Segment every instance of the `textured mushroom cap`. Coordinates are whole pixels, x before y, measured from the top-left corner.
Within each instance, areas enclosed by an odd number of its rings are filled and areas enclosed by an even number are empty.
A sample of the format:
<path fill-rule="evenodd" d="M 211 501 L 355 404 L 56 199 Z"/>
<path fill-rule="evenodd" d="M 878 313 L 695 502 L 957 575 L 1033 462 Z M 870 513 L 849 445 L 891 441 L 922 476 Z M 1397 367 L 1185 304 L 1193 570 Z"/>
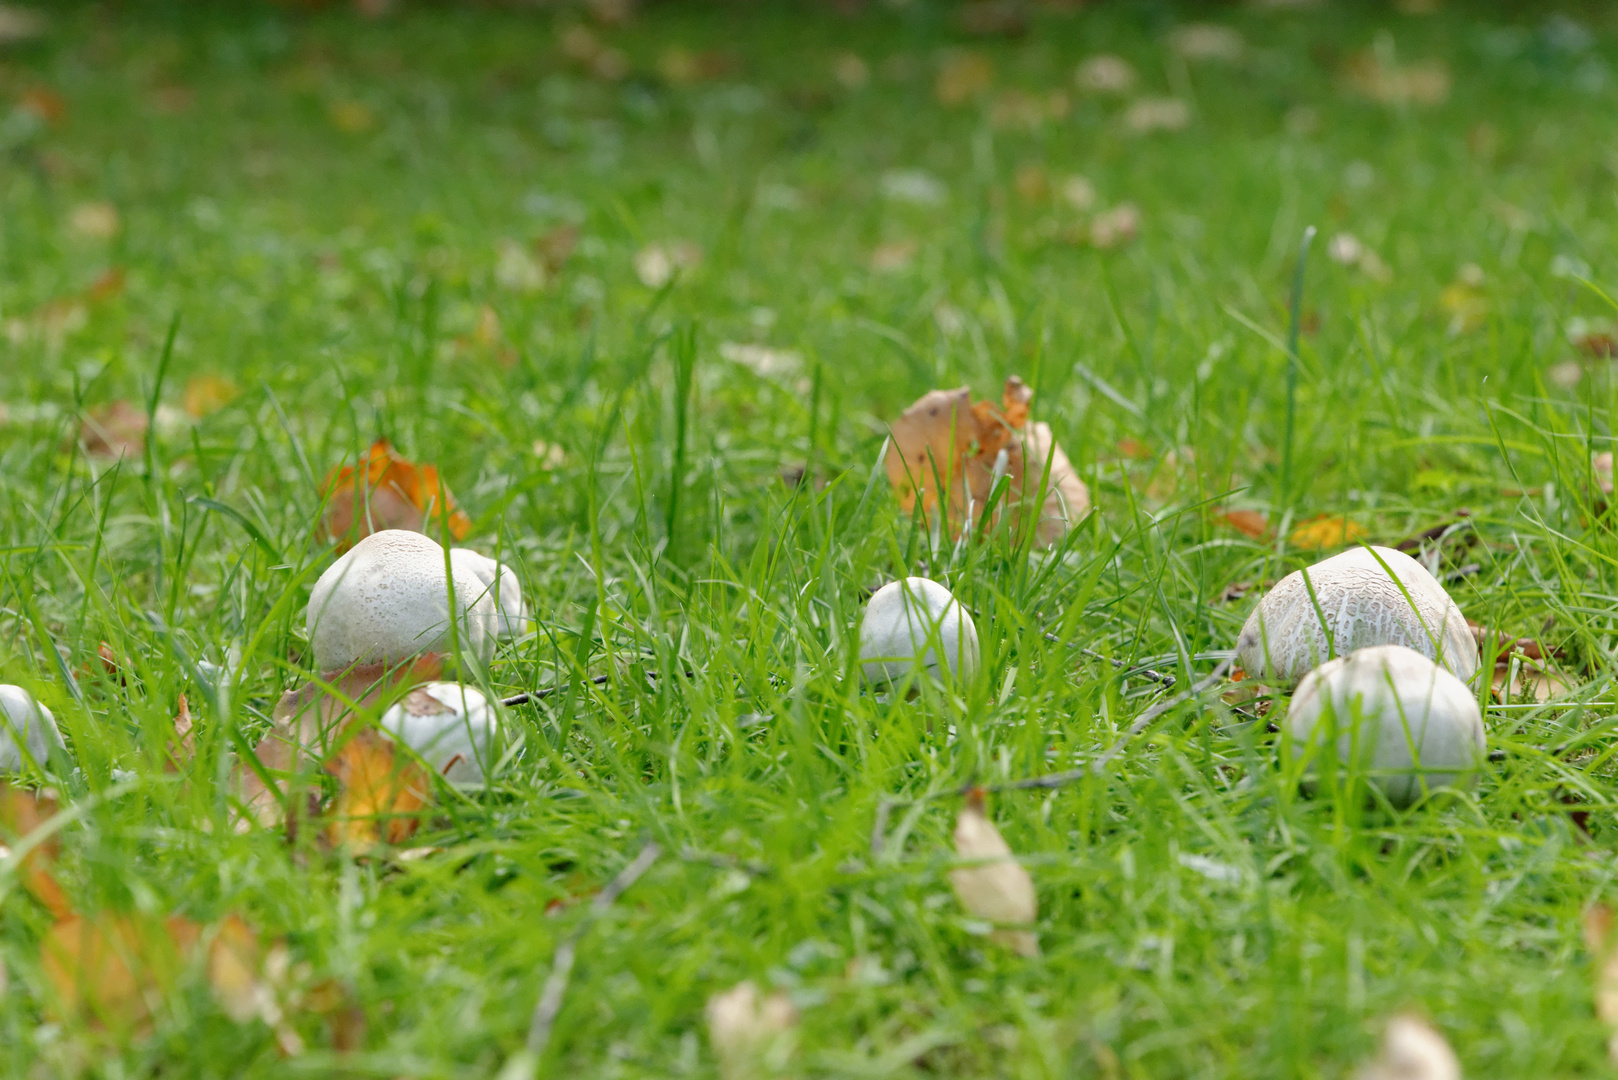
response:
<path fill-rule="evenodd" d="M 911 671 L 918 655 L 929 674 L 939 675 L 939 660 L 934 643 L 941 644 L 949 673 L 969 681 L 977 668 L 979 657 L 978 637 L 972 618 L 944 586 L 926 578 L 910 577 L 884 586 L 870 598 L 860 630 L 860 654 L 865 678 L 878 686 L 899 680 Z"/>
<path fill-rule="evenodd" d="M 0 709 L 4 714 L 4 722 L 0 724 L 0 771 L 15 772 L 22 769 L 24 763 L 23 746 L 35 765 L 42 766 L 47 763 L 52 749 L 63 747 L 63 741 L 51 711 L 39 702 L 25 689 L 17 685 L 0 684 Z"/>
<path fill-rule="evenodd" d="M 418 687 L 386 711 L 379 722 L 382 729 L 399 742 L 413 749 L 430 768 L 456 783 L 481 783 L 496 759 L 499 728 L 495 709 L 480 691 L 460 684 L 439 682 Z"/>
<path fill-rule="evenodd" d="M 1393 548 L 1355 548 L 1318 563 L 1305 570 L 1287 575 L 1262 599 L 1245 624 L 1237 642 L 1237 656 L 1248 675 L 1266 683 L 1289 688 L 1329 657 L 1376 645 L 1404 645 L 1437 662 L 1463 680 L 1471 680 L 1479 668 L 1478 647 L 1461 612 L 1439 582 L 1418 562 Z M 1333 640 L 1328 642 L 1322 619 Z"/>
<path fill-rule="evenodd" d="M 457 570 L 464 569 L 474 574 L 494 599 L 499 611 L 499 635 L 505 637 L 518 637 L 527 631 L 528 613 L 521 591 L 520 581 L 512 567 L 498 562 L 472 549 L 456 547 L 450 550 L 451 563 Z"/>
<path fill-rule="evenodd" d="M 317 668 L 329 672 L 367 663 L 400 663 L 426 652 L 450 652 L 451 630 L 444 548 L 423 534 L 399 530 L 384 530 L 365 537 L 330 567 L 315 584 L 306 613 L 306 624 Z M 492 594 L 472 572 L 456 567 L 453 576 L 459 643 L 463 653 L 486 662 L 492 657 L 499 616 Z"/>
<path fill-rule="evenodd" d="M 1396 806 L 1408 806 L 1430 788 L 1470 785 L 1486 758 L 1486 741 L 1480 710 L 1471 690 L 1461 680 L 1416 651 L 1396 644 L 1364 648 L 1321 665 L 1304 678 L 1291 702 L 1284 730 L 1301 747 L 1318 747 L 1335 732 L 1338 760 L 1355 760 Z"/>

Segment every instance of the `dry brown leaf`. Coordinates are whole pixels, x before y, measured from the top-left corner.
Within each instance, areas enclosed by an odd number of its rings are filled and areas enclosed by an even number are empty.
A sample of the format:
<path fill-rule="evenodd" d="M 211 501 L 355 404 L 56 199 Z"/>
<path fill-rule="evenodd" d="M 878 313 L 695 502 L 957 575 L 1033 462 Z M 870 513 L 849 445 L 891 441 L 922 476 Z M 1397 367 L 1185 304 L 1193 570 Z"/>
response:
<path fill-rule="evenodd" d="M 1461 1067 L 1458 1059 L 1446 1040 L 1426 1021 L 1411 1015 L 1394 1016 L 1387 1025 L 1378 1057 L 1357 1073 L 1357 1080 L 1461 1080 Z"/>
<path fill-rule="evenodd" d="M 209 983 L 225 1012 L 239 1024 L 265 1013 L 265 1006 L 273 1001 L 261 981 L 263 959 L 258 936 L 237 916 L 231 913 L 220 923 L 208 950 L 207 971 Z M 267 1022 L 274 1023 L 274 1019 L 266 1017 Z"/>
<path fill-rule="evenodd" d="M 535 254 L 548 274 L 554 275 L 562 270 L 573 254 L 580 237 L 580 227 L 575 224 L 564 224 L 548 231 L 534 241 Z"/>
<path fill-rule="evenodd" d="M 1416 105 L 1431 106 L 1443 103 L 1451 92 L 1452 80 L 1448 67 L 1443 61 L 1436 59 L 1401 65 L 1381 56 L 1374 50 L 1366 50 L 1355 55 L 1348 63 L 1343 79 L 1350 90 L 1374 101 L 1388 105 Z"/>
<path fill-rule="evenodd" d="M 182 407 L 187 414 L 198 419 L 217 411 L 229 404 L 236 398 L 239 392 L 235 384 L 227 378 L 211 374 L 193 376 L 187 383 L 182 396 Z"/>
<path fill-rule="evenodd" d="M 764 996 L 752 981 L 743 981 L 730 990 L 710 996 L 705 1009 L 710 1039 L 724 1080 L 750 1080 L 780 1074 L 792 1052 L 798 1015 L 787 996 L 780 991 Z"/>
<path fill-rule="evenodd" d="M 1245 509 L 1232 509 L 1215 514 L 1216 519 L 1224 522 L 1250 538 L 1262 539 L 1269 535 L 1270 525 L 1264 515 L 1256 511 Z"/>
<path fill-rule="evenodd" d="M 900 240 L 880 245 L 872 251 L 871 268 L 877 272 L 891 272 L 900 270 L 908 266 L 919 250 L 919 244 L 913 240 Z"/>
<path fill-rule="evenodd" d="M 1306 550 L 1320 550 L 1346 546 L 1355 543 L 1369 535 L 1368 530 L 1345 516 L 1321 515 L 1305 521 L 1296 526 L 1290 534 L 1289 541 L 1292 546 Z"/>
<path fill-rule="evenodd" d="M 334 101 L 328 108 L 328 115 L 333 125 L 343 132 L 354 134 L 362 133 L 374 127 L 376 122 L 375 113 L 366 105 L 360 102 L 351 100 Z"/>
<path fill-rule="evenodd" d="M 413 835 L 419 825 L 419 818 L 413 815 L 431 802 L 431 777 L 418 761 L 396 753 L 396 745 L 376 730 L 363 729 L 350 736 L 326 767 L 340 782 L 327 835 L 332 844 L 365 851 L 380 842 L 396 845 Z"/>
<path fill-rule="evenodd" d="M 913 511 L 919 494 L 924 514 L 931 518 L 939 506 L 940 480 L 947 493 L 947 519 L 955 536 L 966 524 L 992 526 L 981 518 L 998 473 L 1010 479 L 1010 485 L 994 516 L 1009 506 L 1015 524 L 1022 514 L 1022 499 L 1032 496 L 1050 463 L 1046 496 L 1035 524 L 1036 539 L 1044 547 L 1056 542 L 1089 511 L 1089 494 L 1045 423 L 1027 423 L 1032 390 L 1016 376 L 1007 379 L 1000 408 L 984 400 L 972 405 L 968 388 L 929 391 L 891 425 L 892 436 L 885 460 L 887 474 L 905 511 Z"/>
<path fill-rule="evenodd" d="M 151 1021 L 150 1004 L 176 985 L 201 934 L 198 925 L 176 915 L 165 919 L 102 915 L 92 918 L 71 915 L 57 923 L 42 940 L 40 950 L 41 967 L 55 996 L 55 1008 L 61 1016 L 81 1018 L 95 1026 L 121 1033 L 146 1029 Z"/>
<path fill-rule="evenodd" d="M 80 430 L 80 440 L 87 454 L 100 459 L 113 461 L 123 458 L 133 461 L 143 454 L 150 420 L 146 412 L 123 398 L 111 403 L 94 408 L 83 417 Z"/>
<path fill-rule="evenodd" d="M 25 91 L 21 96 L 18 103 L 19 108 L 25 112 L 30 113 L 45 123 L 52 126 L 58 125 L 66 119 L 68 109 L 66 101 L 60 94 L 48 88 L 36 86 Z"/>
<path fill-rule="evenodd" d="M 1037 919 L 1037 898 L 1030 875 L 1014 858 L 1008 845 L 985 813 L 983 792 L 975 789 L 967 795 L 953 834 L 958 858 L 973 861 L 976 865 L 958 867 L 948 872 L 951 884 L 963 906 L 973 917 L 990 922 L 998 926 L 990 938 L 1025 956 L 1038 955 L 1037 937 L 1029 928 Z"/>
<path fill-rule="evenodd" d="M 34 793 L 7 785 L 0 785 L 0 826 L 4 829 L 7 849 L 16 847 L 58 812 L 57 800 L 51 795 Z M 58 838 L 54 833 L 33 848 L 22 861 L 19 871 L 20 884 L 56 919 L 61 920 L 71 916 L 71 906 L 52 873 L 59 848 Z"/>
<path fill-rule="evenodd" d="M 934 88 L 935 96 L 940 103 L 948 107 L 960 106 L 988 89 L 994 81 L 994 67 L 986 57 L 974 52 L 959 52 L 947 59 L 939 71 Z"/>
<path fill-rule="evenodd" d="M 674 45 L 664 50 L 657 63 L 658 72 L 671 84 L 685 86 L 721 78 L 735 67 L 735 61 L 724 53 L 712 51 L 695 52 L 682 46 Z"/>
<path fill-rule="evenodd" d="M 327 536 L 338 541 L 342 551 L 363 537 L 384 529 L 400 529 L 431 534 L 442 524 L 456 541 L 464 538 L 471 530 L 471 520 L 455 507 L 454 498 L 445 487 L 442 491 L 436 466 L 418 465 L 397 454 L 386 439 L 377 439 L 370 448 L 363 471 L 347 464 L 329 473 L 324 487 L 329 501 L 324 523 Z"/>
<path fill-rule="evenodd" d="M 1585 942 L 1595 961 L 1594 985 L 1593 990 L 1596 1015 L 1610 1033 L 1607 1044 L 1609 1060 L 1618 1065 L 1618 942 L 1613 934 L 1614 916 L 1612 909 L 1605 904 L 1595 904 L 1584 913 L 1583 927 Z"/>

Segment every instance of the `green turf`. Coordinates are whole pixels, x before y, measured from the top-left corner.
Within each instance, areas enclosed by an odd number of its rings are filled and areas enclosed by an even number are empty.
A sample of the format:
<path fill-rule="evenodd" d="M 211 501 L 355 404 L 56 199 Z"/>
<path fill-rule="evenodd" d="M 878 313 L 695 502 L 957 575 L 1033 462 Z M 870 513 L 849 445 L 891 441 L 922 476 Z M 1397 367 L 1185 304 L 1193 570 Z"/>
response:
<path fill-rule="evenodd" d="M 1616 20 L 1598 3 L 1558 16 L 1452 3 L 1426 16 L 1343 2 L 1305 13 L 1148 2 L 1032 13 L 1026 38 L 966 38 L 950 8 L 912 0 L 850 16 L 789 6 L 653 4 L 626 27 L 591 30 L 628 60 L 623 81 L 596 79 L 558 48 L 566 12 L 414 6 L 380 23 L 239 4 L 59 4 L 47 39 L 0 53 L 3 108 L 45 87 L 66 109 L 52 124 L 19 107 L 0 123 L 0 455 L 4 672 L 55 708 L 82 773 L 57 787 L 88 808 L 63 830 L 62 879 L 79 910 L 241 918 L 287 946 L 307 985 L 331 978 L 366 1018 L 359 1049 L 340 1055 L 320 1017 L 294 1013 L 306 1053 L 283 1059 L 269 1026 L 228 1020 L 196 971 L 157 1010 L 152 1032 L 117 1044 L 48 1010 L 37 942 L 50 921 L 4 863 L 0 1061 L 13 1076 L 489 1076 L 520 1050 L 559 943 L 583 932 L 541 1075 L 714 1076 L 703 1003 L 744 977 L 789 992 L 803 1016 L 792 1076 L 1335 1077 L 1351 1075 L 1390 1012 L 1430 1016 L 1477 1078 L 1607 1075 L 1579 913 L 1614 888 L 1610 717 L 1618 520 L 1591 488 L 1590 455 L 1610 447 L 1618 383 L 1571 340 L 1612 317 Z M 1039 886 L 1041 957 L 1026 961 L 990 944 L 949 891 L 954 792 L 1090 762 L 1161 694 L 1076 647 L 1194 678 L 1211 670 L 1255 600 L 1211 604 L 1229 583 L 1274 578 L 1310 556 L 1243 536 L 1211 516 L 1218 507 L 1256 508 L 1278 522 L 1344 512 L 1387 544 L 1471 510 L 1477 544 L 1444 556 L 1469 618 L 1565 647 L 1579 705 L 1487 711 L 1495 762 L 1474 793 L 1397 816 L 1300 796 L 1264 730 L 1215 702 L 1170 709 L 1097 776 L 1059 789 L 996 795 L 990 811 Z M 564 681 L 566 691 L 508 715 L 515 750 L 489 793 L 451 800 L 411 843 L 445 849 L 420 861 L 355 860 L 271 831 L 234 835 L 224 779 L 234 738 L 255 736 L 278 694 L 308 677 L 302 606 L 332 550 L 314 537 L 324 474 L 381 435 L 441 472 L 477 524 L 471 543 L 517 560 L 541 631 L 502 651 L 488 678 L 503 693 Z M 1009 374 L 1025 377 L 1100 508 L 1056 556 L 934 544 L 899 511 L 875 465 L 887 421 L 927 388 L 965 384 L 992 398 Z M 959 696 L 884 703 L 861 691 L 851 644 L 865 590 L 908 570 L 947 580 L 980 616 L 984 672 Z M 200 374 L 227 376 L 241 396 L 116 467 L 74 449 L 82 412 L 118 399 L 173 406 Z M 1287 293 L 1305 225 L 1319 226 L 1306 281 L 1290 494 L 1282 490 Z M 1344 72 L 1443 61 L 1454 88 L 1435 105 L 1367 101 Z M 578 250 L 542 289 L 523 291 L 499 253 L 573 222 Z M 1175 22 L 1212 17 L 1243 34 L 1239 60 L 1184 60 L 1165 46 Z M 963 47 L 993 63 L 993 87 L 953 109 L 935 100 L 937 75 Z M 1096 52 L 1124 55 L 1140 74 L 1133 96 L 1083 94 L 1072 71 Z M 1086 220 L 1126 202 L 1139 210 L 1139 240 L 1105 250 L 1071 242 Z M 637 280 L 636 252 L 683 241 L 702 253 L 663 293 Z M 179 774 L 162 768 L 176 695 L 198 705 L 198 758 Z M 1140 94 L 1189 104 L 1184 130 L 1132 134 L 1124 114 Z M 665 854 L 603 915 L 583 904 L 652 840 Z M 668 46 L 722 53 L 716 78 L 672 85 L 659 71 Z M 196 685 L 193 662 L 240 656 L 239 676 L 222 701 Z M 122 218 L 111 239 L 74 231 L 75 207 L 106 200 Z M 1376 250 L 1388 280 L 1329 257 L 1342 231 Z M 797 353 L 762 375 L 736 360 L 738 343 Z M 126 272 L 121 292 L 72 307 L 110 266 Z M 1089 178 L 1096 204 L 1083 213 L 1061 194 L 1070 174 Z M 122 682 L 93 660 L 101 640 L 127 661 Z M 842 53 L 864 58 L 865 86 L 837 79 Z M 806 466 L 815 484 L 783 485 L 785 465 Z"/>

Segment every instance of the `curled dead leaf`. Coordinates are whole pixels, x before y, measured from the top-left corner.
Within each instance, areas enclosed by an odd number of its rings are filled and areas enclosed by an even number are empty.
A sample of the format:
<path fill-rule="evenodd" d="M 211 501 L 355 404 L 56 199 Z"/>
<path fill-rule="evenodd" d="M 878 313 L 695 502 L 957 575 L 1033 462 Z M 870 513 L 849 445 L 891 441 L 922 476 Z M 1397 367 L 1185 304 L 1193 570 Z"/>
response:
<path fill-rule="evenodd" d="M 705 1009 L 710 1039 L 724 1080 L 746 1080 L 778 1074 L 784 1069 L 793 1050 L 798 1013 L 784 993 L 762 994 L 752 981 L 744 981 L 729 990 L 710 996 Z"/>
<path fill-rule="evenodd" d="M 1038 955 L 1037 937 L 1029 928 L 1037 918 L 1037 898 L 1030 875 L 1014 858 L 1008 845 L 985 813 L 982 791 L 974 790 L 968 794 L 958 817 L 954 837 L 957 856 L 963 860 L 970 860 L 975 864 L 952 869 L 949 873 L 951 884 L 963 907 L 973 916 L 997 925 L 990 938 L 1024 956 Z"/>
<path fill-rule="evenodd" d="M 442 487 L 437 469 L 431 465 L 418 465 L 399 455 L 386 439 L 377 439 L 370 448 L 363 469 L 348 464 L 329 473 L 325 485 L 328 507 L 324 520 L 325 531 L 344 550 L 363 537 L 387 529 L 399 529 L 430 534 L 442 526 L 458 541 L 471 532 L 471 520 L 455 507 L 455 500 L 446 487 Z"/>
<path fill-rule="evenodd" d="M 1461 1067 L 1457 1057 L 1443 1036 L 1423 1019 L 1408 1014 L 1392 1017 L 1387 1024 L 1378 1056 L 1357 1074 L 1357 1080 L 1461 1080 Z"/>
<path fill-rule="evenodd" d="M 994 519 L 1009 507 L 1015 528 L 1026 518 L 1025 499 L 1033 499 L 1049 465 L 1044 498 L 1035 521 L 1035 539 L 1042 547 L 1055 543 L 1090 510 L 1089 493 L 1046 424 L 1027 422 L 1032 390 L 1015 375 L 1006 381 L 1000 408 L 985 400 L 972 404 L 968 388 L 929 391 L 891 425 L 892 436 L 885 461 L 888 476 L 905 510 L 913 510 L 919 496 L 923 513 L 929 518 L 939 510 L 940 492 L 947 492 L 944 509 L 953 535 L 970 526 L 992 527 L 983 514 L 995 485 L 1002 476 L 1010 481 L 1004 497 L 996 505 Z"/>
<path fill-rule="evenodd" d="M 186 694 L 180 694 L 178 698 L 176 715 L 174 719 L 174 740 L 169 744 L 170 760 L 165 767 L 170 771 L 174 771 L 179 765 L 189 761 L 194 755 L 194 727 Z"/>

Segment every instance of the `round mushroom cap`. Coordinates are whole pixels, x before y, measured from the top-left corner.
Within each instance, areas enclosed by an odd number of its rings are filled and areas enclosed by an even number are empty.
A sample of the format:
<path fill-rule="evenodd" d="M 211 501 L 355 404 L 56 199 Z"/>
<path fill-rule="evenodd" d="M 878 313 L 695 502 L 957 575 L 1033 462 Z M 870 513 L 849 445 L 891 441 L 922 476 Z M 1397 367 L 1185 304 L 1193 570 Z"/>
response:
<path fill-rule="evenodd" d="M 939 646 L 945 658 L 945 670 L 964 681 L 972 679 L 979 662 L 979 643 L 973 619 L 945 586 L 926 578 L 912 577 L 886 584 L 870 598 L 860 629 L 860 654 L 865 678 L 875 686 L 897 682 L 912 671 L 918 660 L 930 675 L 940 675 Z"/>
<path fill-rule="evenodd" d="M 64 744 L 51 710 L 37 701 L 29 691 L 17 685 L 0 684 L 0 710 L 4 715 L 0 722 L 0 772 L 18 772 L 24 767 L 24 747 L 32 764 L 40 768 L 47 763 L 53 749 L 62 748 Z"/>
<path fill-rule="evenodd" d="M 306 613 L 306 626 L 318 670 L 333 671 L 371 663 L 399 664 L 426 652 L 445 653 L 451 650 L 450 593 L 443 547 L 423 534 L 400 530 L 385 530 L 366 536 L 322 574 L 314 587 Z M 500 614 L 491 593 L 472 572 L 458 567 L 453 570 L 454 601 L 457 614 L 456 635 L 462 652 L 485 663 L 492 657 Z"/>
<path fill-rule="evenodd" d="M 511 566 L 501 563 L 472 549 L 456 547 L 450 550 L 451 564 L 457 569 L 466 569 L 475 575 L 493 597 L 499 612 L 499 636 L 511 638 L 519 637 L 527 631 L 528 611 L 523 598 L 519 579 Z"/>
<path fill-rule="evenodd" d="M 1337 761 L 1354 766 L 1378 786 L 1394 806 L 1407 807 L 1429 790 L 1447 786 L 1465 787 L 1473 781 L 1486 760 L 1486 739 L 1479 706 L 1471 690 L 1460 679 L 1416 651 L 1398 644 L 1364 648 L 1321 665 L 1304 678 L 1292 699 L 1283 729 L 1297 748 L 1317 753 L 1335 733 Z"/>
<path fill-rule="evenodd" d="M 431 768 L 455 783 L 481 783 L 496 760 L 499 730 L 495 708 L 479 690 L 456 683 L 438 682 L 417 687 L 384 713 L 379 726 L 398 742 L 410 747 Z"/>
<path fill-rule="evenodd" d="M 1284 577 L 1260 602 L 1246 622 L 1237 641 L 1237 656 L 1248 675 L 1268 684 L 1290 689 L 1308 672 L 1332 657 L 1375 645 L 1404 645 L 1435 661 L 1466 682 L 1472 680 L 1479 667 L 1478 647 L 1462 613 L 1439 582 L 1418 562 L 1402 552 L 1386 547 L 1354 548 Z"/>

